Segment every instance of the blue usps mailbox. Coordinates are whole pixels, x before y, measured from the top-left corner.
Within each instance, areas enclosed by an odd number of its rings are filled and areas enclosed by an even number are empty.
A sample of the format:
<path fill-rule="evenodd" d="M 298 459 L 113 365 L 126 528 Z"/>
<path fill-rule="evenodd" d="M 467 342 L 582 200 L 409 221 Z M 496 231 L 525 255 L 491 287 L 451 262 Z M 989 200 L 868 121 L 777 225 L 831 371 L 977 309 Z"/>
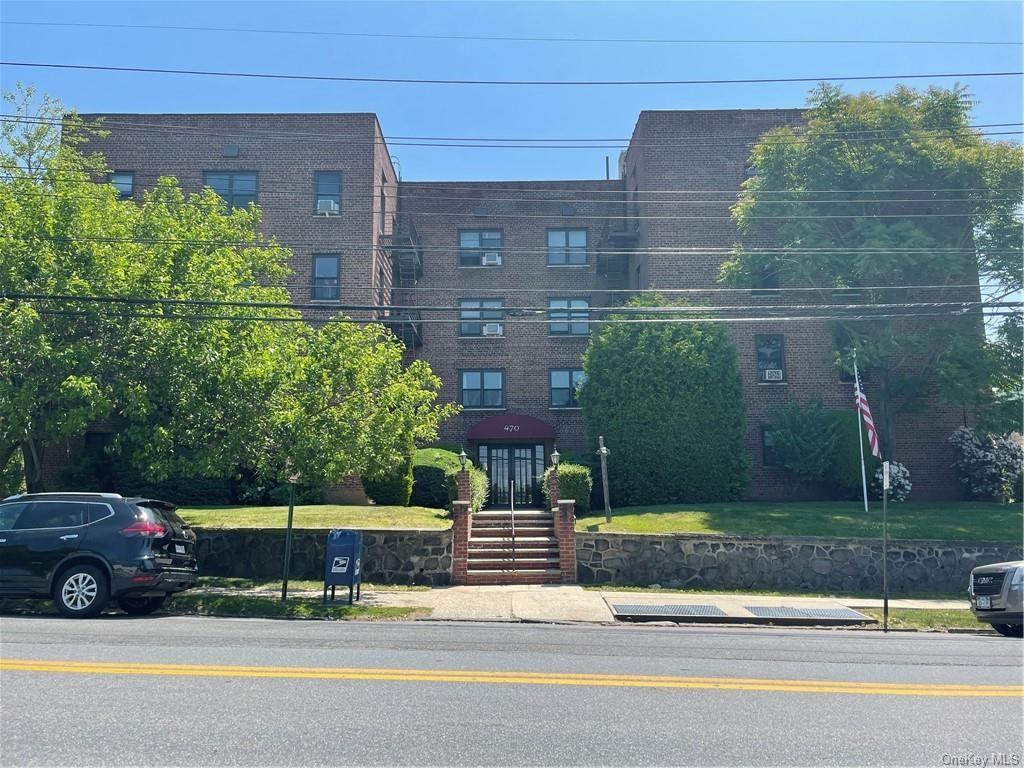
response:
<path fill-rule="evenodd" d="M 331 588 L 331 600 L 334 600 L 336 585 L 349 586 L 349 604 L 353 603 L 353 594 L 359 600 L 361 589 L 362 531 L 334 529 L 329 532 L 326 540 L 323 601 L 327 603 L 327 587 Z"/>

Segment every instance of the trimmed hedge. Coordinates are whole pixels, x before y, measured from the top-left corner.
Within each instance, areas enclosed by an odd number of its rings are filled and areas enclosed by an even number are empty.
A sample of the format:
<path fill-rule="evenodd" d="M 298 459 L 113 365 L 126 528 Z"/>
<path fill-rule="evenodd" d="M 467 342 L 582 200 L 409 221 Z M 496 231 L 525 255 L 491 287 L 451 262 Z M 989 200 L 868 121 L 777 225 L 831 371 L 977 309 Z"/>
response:
<path fill-rule="evenodd" d="M 378 477 L 362 477 L 363 486 L 369 498 L 379 505 L 409 506 L 413 487 L 413 456 L 409 455 L 389 473 Z"/>
<path fill-rule="evenodd" d="M 588 513 L 590 509 L 590 501 L 593 484 L 591 473 L 588 467 L 582 465 L 562 462 L 558 468 L 560 498 L 566 499 L 571 498 L 575 500 L 575 511 L 577 515 Z M 549 508 L 553 508 L 557 500 L 551 499 L 549 481 L 554 468 L 550 466 L 544 473 L 542 483 L 543 493 Z"/>
<path fill-rule="evenodd" d="M 743 394 L 735 349 L 723 324 L 714 322 L 658 323 L 621 322 L 623 315 L 611 315 L 608 322 L 593 334 L 582 363 L 587 377 L 579 392 L 590 445 L 595 445 L 602 434 L 609 449 L 609 493 L 615 506 L 736 500 L 742 497 L 747 481 Z M 633 306 L 674 306 L 659 296 L 646 295 L 629 303 Z M 629 320 L 666 319 L 672 313 L 628 315 Z"/>
<path fill-rule="evenodd" d="M 458 455 L 454 452 L 438 448 L 424 448 L 416 451 L 413 460 L 413 485 L 411 497 L 411 504 L 433 508 L 451 509 L 451 503 L 457 496 L 456 474 L 461 466 Z M 485 504 L 489 491 L 489 483 L 486 473 L 467 461 L 471 483 L 471 504 L 474 511 L 478 510 Z"/>

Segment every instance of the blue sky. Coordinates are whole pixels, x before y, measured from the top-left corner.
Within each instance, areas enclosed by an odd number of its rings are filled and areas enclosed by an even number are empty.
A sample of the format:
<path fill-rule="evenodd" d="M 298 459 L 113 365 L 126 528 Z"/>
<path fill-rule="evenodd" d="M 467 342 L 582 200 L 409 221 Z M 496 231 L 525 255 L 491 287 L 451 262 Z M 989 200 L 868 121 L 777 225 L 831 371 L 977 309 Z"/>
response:
<path fill-rule="evenodd" d="M 1021 70 L 1021 46 L 529 43 L 496 41 L 443 41 L 215 32 L 38 27 L 3 24 L 0 33 L 3 60 L 337 75 L 493 79 L 672 79 L 832 76 Z M 1016 2 L 523 3 L 37 2 L 0 3 L 1 20 L 242 27 L 353 32 L 496 36 L 793 39 L 909 39 L 1020 40 L 1022 5 Z M 291 82 L 145 74 L 62 71 L 3 67 L 0 76 L 5 91 L 20 79 L 83 111 L 160 112 L 377 112 L 388 135 L 554 138 L 627 138 L 641 109 L 767 108 L 803 106 L 809 84 L 775 84 L 548 88 L 534 87 L 442 86 Z M 481 179 L 603 178 L 605 149 L 468 149 L 393 146 L 408 180 Z M 1022 109 L 1021 78 L 963 78 L 976 97 L 976 123 L 1020 122 Z M 893 82 L 851 83 L 847 88 L 887 90 Z"/>

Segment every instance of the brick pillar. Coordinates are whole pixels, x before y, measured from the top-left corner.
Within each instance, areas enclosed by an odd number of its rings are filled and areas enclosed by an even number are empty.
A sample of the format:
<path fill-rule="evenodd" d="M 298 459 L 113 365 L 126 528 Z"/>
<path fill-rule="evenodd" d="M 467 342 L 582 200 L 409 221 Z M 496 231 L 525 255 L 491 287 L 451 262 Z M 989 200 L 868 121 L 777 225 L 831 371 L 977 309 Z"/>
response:
<path fill-rule="evenodd" d="M 549 502 L 553 512 L 558 509 L 560 490 L 557 464 L 552 470 L 548 480 L 549 490 Z"/>
<path fill-rule="evenodd" d="M 571 499 L 558 499 L 557 508 L 554 512 L 554 524 L 556 537 L 558 541 L 561 578 L 561 583 L 572 584 L 577 583 L 577 573 L 575 539 L 575 516 L 574 511 L 575 501 Z"/>
<path fill-rule="evenodd" d="M 467 580 L 469 538 L 471 521 L 470 506 L 469 501 L 453 501 L 453 509 L 452 513 L 453 519 L 453 547 L 452 580 L 453 584 L 465 584 Z"/>
<path fill-rule="evenodd" d="M 462 470 L 456 473 L 457 493 L 457 501 L 464 502 L 470 503 L 472 501 L 471 496 L 471 484 L 469 471 Z"/>

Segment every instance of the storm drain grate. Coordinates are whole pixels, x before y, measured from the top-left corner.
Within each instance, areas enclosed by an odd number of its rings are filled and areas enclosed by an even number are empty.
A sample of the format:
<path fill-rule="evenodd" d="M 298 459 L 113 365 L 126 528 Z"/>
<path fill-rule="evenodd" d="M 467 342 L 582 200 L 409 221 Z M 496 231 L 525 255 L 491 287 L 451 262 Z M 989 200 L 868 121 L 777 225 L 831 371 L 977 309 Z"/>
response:
<path fill-rule="evenodd" d="M 804 619 L 869 620 L 869 618 L 849 608 L 799 608 L 779 606 L 744 606 L 746 610 L 755 616 L 768 619 Z"/>
<path fill-rule="evenodd" d="M 726 613 L 716 606 L 698 604 L 694 605 L 648 604 L 623 604 L 612 606 L 617 615 L 662 616 L 725 617 Z"/>

